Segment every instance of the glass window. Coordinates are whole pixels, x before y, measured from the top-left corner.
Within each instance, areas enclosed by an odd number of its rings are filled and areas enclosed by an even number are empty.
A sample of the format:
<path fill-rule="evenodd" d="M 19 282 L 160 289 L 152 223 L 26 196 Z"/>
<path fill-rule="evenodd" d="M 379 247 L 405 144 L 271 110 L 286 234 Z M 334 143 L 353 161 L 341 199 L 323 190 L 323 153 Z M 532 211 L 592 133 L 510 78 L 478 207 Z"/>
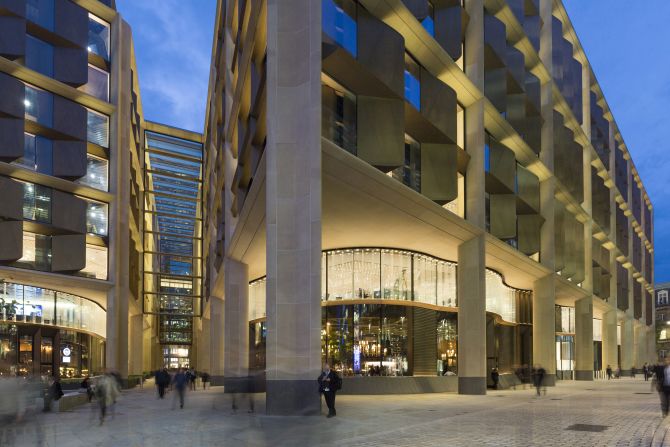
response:
<path fill-rule="evenodd" d="M 417 301 L 434 305 L 437 305 L 437 263 L 434 258 L 421 255 L 414 255 L 414 267 L 413 271 L 414 279 L 414 300 Z"/>
<path fill-rule="evenodd" d="M 43 271 L 47 271 L 50 270 L 51 249 L 51 239 L 49 236 L 25 232 L 23 234 L 23 256 L 17 262 L 30 268 Z"/>
<path fill-rule="evenodd" d="M 555 332 L 574 333 L 575 331 L 575 311 L 573 307 L 559 306 L 557 304 L 556 308 L 555 323 Z"/>
<path fill-rule="evenodd" d="M 20 159 L 14 162 L 26 168 L 43 174 L 52 175 L 53 171 L 53 166 L 52 151 L 53 153 L 52 141 L 45 137 L 33 135 L 28 133 L 24 133 L 24 156 Z"/>
<path fill-rule="evenodd" d="M 249 320 L 257 320 L 266 316 L 266 279 L 261 279 L 251 283 L 249 286 Z"/>
<path fill-rule="evenodd" d="M 357 350 L 358 358 L 354 352 L 353 339 L 353 306 L 327 306 L 322 309 L 322 315 L 325 315 L 324 335 L 325 339 L 321 342 L 325 348 L 327 355 L 326 361 L 331 365 L 333 369 L 344 375 L 360 374 L 360 350 Z"/>
<path fill-rule="evenodd" d="M 600 319 L 593 318 L 593 340 L 602 342 L 602 320 Z"/>
<path fill-rule="evenodd" d="M 53 31 L 54 29 L 54 0 L 26 0 L 26 18 L 30 21 L 48 30 Z"/>
<path fill-rule="evenodd" d="M 89 13 L 88 40 L 88 44 L 87 48 L 89 52 L 93 53 L 101 57 L 105 60 L 109 60 L 110 54 L 109 46 L 110 38 L 110 33 L 109 24 L 96 17 Z"/>
<path fill-rule="evenodd" d="M 665 290 L 662 290 L 658 291 L 657 297 L 657 301 L 658 305 L 667 305 L 668 303 L 668 290 L 663 289 Z"/>
<path fill-rule="evenodd" d="M 18 376 L 28 376 L 32 374 L 33 370 L 33 335 L 19 335 L 19 348 L 18 371 Z"/>
<path fill-rule="evenodd" d="M 397 168 L 392 171 L 391 176 L 402 183 L 418 192 L 421 192 L 421 161 L 420 144 L 410 136 L 406 134 L 405 137 L 405 154 L 403 166 Z"/>
<path fill-rule="evenodd" d="M 329 77 L 322 75 L 322 136 L 351 153 L 356 155 L 356 125 L 357 121 L 356 104 L 356 99 L 355 95 L 347 90 Z"/>
<path fill-rule="evenodd" d="M 106 247 L 87 244 L 86 247 L 86 267 L 80 271 L 80 275 L 103 280 L 107 280 L 108 258 L 108 248 Z"/>
<path fill-rule="evenodd" d="M 6 376 L 16 374 L 17 354 L 18 349 L 17 348 L 18 343 L 17 336 L 17 325 L 13 324 L 0 324 L 0 376 Z M 0 285 L 0 292 L 2 289 Z"/>
<path fill-rule="evenodd" d="M 328 258 L 328 300 L 350 299 L 354 299 L 353 286 L 353 250 L 339 250 L 329 253 Z"/>
<path fill-rule="evenodd" d="M 24 183 L 23 213 L 24 219 L 46 223 L 51 223 L 51 199 L 52 189 L 41 185 L 37 185 L 29 183 Z"/>
<path fill-rule="evenodd" d="M 437 365 L 438 375 L 442 376 L 447 375 L 457 375 L 457 353 L 458 347 L 457 340 L 458 336 L 457 325 L 457 313 L 445 312 L 438 312 L 437 319 L 437 355 L 438 353 Z"/>
<path fill-rule="evenodd" d="M 81 329 L 82 299 L 80 297 L 66 293 L 58 292 L 56 298 L 56 324 L 60 326 Z"/>
<path fill-rule="evenodd" d="M 381 331 L 381 305 L 353 305 L 353 332 L 354 336 L 353 345 L 353 365 L 354 373 L 359 372 L 368 375 L 382 375 L 382 358 Z"/>
<path fill-rule="evenodd" d="M 420 66 L 412 56 L 405 52 L 405 69 L 404 73 L 405 85 L 405 99 L 417 109 L 420 110 L 421 106 L 420 91 L 421 91 L 420 82 L 421 77 L 420 74 Z"/>
<path fill-rule="evenodd" d="M 88 233 L 100 236 L 107 236 L 108 232 L 108 205 L 104 203 L 87 200 L 87 233 Z"/>
<path fill-rule="evenodd" d="M 425 30 L 432 36 L 436 35 L 435 34 L 434 25 L 434 7 L 432 2 L 428 0 L 428 14 L 425 18 L 420 18 L 420 21 Z"/>
<path fill-rule="evenodd" d="M 322 22 L 323 32 L 345 49 L 353 56 L 357 57 L 357 40 L 356 3 L 352 0 L 322 0 Z"/>
<path fill-rule="evenodd" d="M 383 358 L 382 363 L 382 374 L 389 376 L 401 376 L 408 375 L 409 371 L 409 354 L 410 350 L 409 341 L 409 320 L 407 313 L 412 310 L 403 306 L 384 306 L 382 310 L 381 353 Z"/>
<path fill-rule="evenodd" d="M 382 250 L 381 259 L 382 297 L 386 299 L 407 300 L 411 300 L 411 255 L 406 252 L 395 250 Z"/>
<path fill-rule="evenodd" d="M 91 143 L 96 144 L 105 148 L 108 148 L 109 144 L 109 117 L 87 109 L 87 140 Z"/>
<path fill-rule="evenodd" d="M 361 250 L 354 250 L 353 255 L 353 262 L 354 268 L 353 272 L 354 278 L 354 289 L 356 298 L 381 298 L 380 279 L 380 250 L 370 249 L 363 249 Z"/>
<path fill-rule="evenodd" d="M 52 77 L 53 75 L 53 69 L 54 49 L 52 45 L 45 42 L 30 35 L 26 35 L 25 66 L 44 75 Z"/>
<path fill-rule="evenodd" d="M 453 307 L 457 307 L 456 278 L 456 265 L 442 261 L 437 261 L 437 304 L 441 306 Z"/>
<path fill-rule="evenodd" d="M 54 310 L 55 298 L 52 290 L 29 286 L 24 286 L 24 302 L 22 312 L 26 321 L 30 322 L 46 324 L 53 324 L 54 320 Z"/>
<path fill-rule="evenodd" d="M 75 181 L 82 184 L 105 191 L 108 191 L 108 160 L 103 159 L 87 153 L 87 175 Z"/>
<path fill-rule="evenodd" d="M 516 290 L 505 285 L 501 276 L 497 273 L 487 269 L 486 274 L 486 311 L 499 315 L 504 320 L 510 322 L 516 322 Z"/>
<path fill-rule="evenodd" d="M 88 82 L 78 89 L 103 101 L 109 101 L 109 73 L 89 64 L 88 69 Z"/>
<path fill-rule="evenodd" d="M 36 88 L 32 86 L 26 85 L 25 88 L 25 97 L 24 102 L 26 119 L 29 119 L 47 127 L 53 127 L 53 97 L 51 93 Z"/>

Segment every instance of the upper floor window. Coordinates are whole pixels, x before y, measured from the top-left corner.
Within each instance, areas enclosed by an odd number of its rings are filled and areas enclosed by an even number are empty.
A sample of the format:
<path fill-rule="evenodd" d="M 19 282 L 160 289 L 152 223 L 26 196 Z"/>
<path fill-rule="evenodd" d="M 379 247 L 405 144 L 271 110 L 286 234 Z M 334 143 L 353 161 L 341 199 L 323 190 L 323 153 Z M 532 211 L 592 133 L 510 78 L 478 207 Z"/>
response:
<path fill-rule="evenodd" d="M 93 143 L 108 149 L 109 146 L 109 117 L 98 113 L 91 110 L 87 110 L 87 141 Z"/>
<path fill-rule="evenodd" d="M 52 45 L 27 34 L 26 39 L 25 62 L 25 66 L 44 75 L 52 77 L 53 75 L 53 71 L 54 49 Z"/>
<path fill-rule="evenodd" d="M 322 24 L 323 32 L 331 38 L 342 47 L 355 57 L 357 56 L 357 42 L 356 3 L 352 0 L 322 0 Z"/>
<path fill-rule="evenodd" d="M 24 183 L 23 215 L 24 219 L 46 223 L 51 223 L 51 206 L 52 192 L 50 188 L 40 185 L 29 183 Z"/>
<path fill-rule="evenodd" d="M 94 16 L 89 13 L 88 38 L 87 50 L 101 57 L 105 60 L 109 60 L 110 54 L 109 44 L 110 42 L 110 33 L 109 24 Z"/>
<path fill-rule="evenodd" d="M 47 138 L 41 136 L 37 136 L 29 133 L 24 133 L 24 153 L 23 157 L 15 162 L 15 163 L 33 171 L 49 175 L 52 175 L 53 170 L 52 155 L 52 141 Z"/>
<path fill-rule="evenodd" d="M 53 127 L 53 97 L 51 93 L 36 88 L 32 86 L 26 85 L 25 88 L 25 97 L 24 101 L 25 111 L 25 117 L 47 127 Z"/>
<path fill-rule="evenodd" d="M 392 171 L 391 176 L 402 183 L 418 192 L 421 192 L 421 146 L 417 141 L 408 135 L 405 135 L 405 142 L 404 161 L 403 166 L 397 168 Z"/>
<path fill-rule="evenodd" d="M 87 200 L 87 217 L 86 221 L 87 229 L 87 233 L 99 236 L 107 236 L 108 232 L 108 204 L 89 200 Z"/>
<path fill-rule="evenodd" d="M 663 290 L 657 291 L 657 305 L 668 305 L 668 290 Z"/>
<path fill-rule="evenodd" d="M 79 90 L 104 101 L 109 101 L 109 73 L 94 66 L 89 64 L 88 69 L 88 82 L 79 88 Z"/>
<path fill-rule="evenodd" d="M 356 154 L 356 125 L 357 121 L 356 106 L 356 96 L 332 79 L 322 74 L 322 136 L 326 138 L 354 155 Z"/>
<path fill-rule="evenodd" d="M 50 269 L 51 261 L 51 237 L 49 236 L 26 232 L 23 232 L 23 252 L 22 257 L 17 262 L 30 268 L 38 270 L 47 271 Z"/>
<path fill-rule="evenodd" d="M 420 66 L 409 53 L 405 53 L 404 88 L 405 99 L 417 109 L 420 110 L 421 106 L 420 95 L 421 91 L 420 80 Z"/>
<path fill-rule="evenodd" d="M 103 159 L 87 153 L 87 172 L 85 176 L 77 180 L 76 182 L 82 184 L 105 191 L 108 191 L 108 160 Z"/>
<path fill-rule="evenodd" d="M 55 15 L 54 0 L 26 0 L 26 19 L 48 30 L 53 31 L 54 29 L 54 17 Z"/>

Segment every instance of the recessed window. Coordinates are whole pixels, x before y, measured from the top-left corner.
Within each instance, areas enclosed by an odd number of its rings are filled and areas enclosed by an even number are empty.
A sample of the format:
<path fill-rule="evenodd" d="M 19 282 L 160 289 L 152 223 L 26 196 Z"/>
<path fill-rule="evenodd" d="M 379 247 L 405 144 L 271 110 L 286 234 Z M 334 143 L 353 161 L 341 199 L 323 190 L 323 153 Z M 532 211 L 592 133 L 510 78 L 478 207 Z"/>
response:
<path fill-rule="evenodd" d="M 76 182 L 82 184 L 101 190 L 108 191 L 108 160 L 103 159 L 87 153 L 87 172 L 85 176 L 77 180 Z"/>
<path fill-rule="evenodd" d="M 88 52 L 93 53 L 101 57 L 105 60 L 109 60 L 110 52 L 109 50 L 110 34 L 109 24 L 96 17 L 89 13 L 88 40 L 87 48 Z"/>
<path fill-rule="evenodd" d="M 91 110 L 87 110 L 87 141 L 105 148 L 109 148 L 109 117 L 98 113 Z"/>
<path fill-rule="evenodd" d="M 47 127 L 53 127 L 53 97 L 51 93 L 26 84 L 25 89 L 24 105 L 25 109 L 25 118 Z"/>
<path fill-rule="evenodd" d="M 50 270 L 51 260 L 51 237 L 49 236 L 26 232 L 23 232 L 23 256 L 17 262 L 24 266 L 38 270 L 45 271 Z"/>
<path fill-rule="evenodd" d="M 657 294 L 657 301 L 658 305 L 667 305 L 668 303 L 668 290 L 659 290 Z"/>
<path fill-rule="evenodd" d="M 108 248 L 106 247 L 87 244 L 86 247 L 86 267 L 81 271 L 81 275 L 102 280 L 107 280 L 108 254 Z"/>
<path fill-rule="evenodd" d="M 107 204 L 90 200 L 87 200 L 87 216 L 86 221 L 87 229 L 87 233 L 99 236 L 107 236 L 108 232 L 108 206 Z"/>
<path fill-rule="evenodd" d="M 43 223 L 51 223 L 51 211 L 52 189 L 47 187 L 30 183 L 24 183 L 23 212 L 24 219 Z"/>
<path fill-rule="evenodd" d="M 89 64 L 88 69 L 88 82 L 79 88 L 79 90 L 104 101 L 109 101 L 109 73 Z"/>
<path fill-rule="evenodd" d="M 53 171 L 52 148 L 52 141 L 47 138 L 41 136 L 37 136 L 29 133 L 24 133 L 24 153 L 23 157 L 13 162 L 26 168 L 43 174 L 52 175 Z"/>

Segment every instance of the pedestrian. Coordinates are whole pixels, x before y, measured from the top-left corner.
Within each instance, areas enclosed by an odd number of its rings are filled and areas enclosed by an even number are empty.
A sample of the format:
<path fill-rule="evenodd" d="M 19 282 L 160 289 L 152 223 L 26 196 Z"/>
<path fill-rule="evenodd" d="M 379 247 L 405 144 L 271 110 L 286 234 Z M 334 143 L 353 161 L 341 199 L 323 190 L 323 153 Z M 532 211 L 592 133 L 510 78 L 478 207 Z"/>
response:
<path fill-rule="evenodd" d="M 191 389 L 192 391 L 196 391 L 196 373 L 194 369 L 191 369 L 189 372 L 189 377 Z"/>
<path fill-rule="evenodd" d="M 177 392 L 173 400 L 172 410 L 175 408 L 175 402 L 178 396 L 180 404 L 180 409 L 183 409 L 184 403 L 185 392 L 188 385 L 189 380 L 183 369 L 179 368 L 172 381 L 173 385 Z"/>
<path fill-rule="evenodd" d="M 499 381 L 499 373 L 497 368 L 492 368 L 491 374 L 491 378 L 493 383 L 493 388 L 497 390 L 498 389 Z"/>
<path fill-rule="evenodd" d="M 210 376 L 209 375 L 207 372 L 203 372 L 201 376 L 202 380 L 203 388 L 204 391 L 206 388 L 206 386 L 209 381 Z"/>
<path fill-rule="evenodd" d="M 98 378 L 95 390 L 96 396 L 100 410 L 100 424 L 101 426 L 104 422 L 108 408 L 112 409 L 112 417 L 114 414 L 114 405 L 120 392 L 117 379 L 111 373 L 107 373 Z"/>
<path fill-rule="evenodd" d="M 321 374 L 317 379 L 319 386 L 319 392 L 323 394 L 329 411 L 327 417 L 330 418 L 336 416 L 335 403 L 336 392 L 341 388 L 341 379 L 337 373 L 331 369 L 329 364 L 325 363 Z"/>
<path fill-rule="evenodd" d="M 540 390 L 543 386 L 546 372 L 544 368 L 540 365 L 535 367 L 533 380 L 536 390 L 537 396 L 540 396 Z M 544 387 L 544 393 L 546 396 L 546 387 Z"/>
<path fill-rule="evenodd" d="M 662 416 L 665 417 L 668 415 L 670 403 L 670 358 L 665 358 L 665 366 L 659 365 L 656 370 L 657 371 L 656 378 L 656 384 L 661 403 Z"/>
<path fill-rule="evenodd" d="M 612 369 L 610 365 L 608 363 L 606 370 L 607 379 L 610 380 L 611 380 L 612 376 Z"/>
<path fill-rule="evenodd" d="M 166 368 L 156 370 L 155 377 L 155 382 L 158 389 L 158 394 L 160 399 L 164 399 L 166 389 L 170 383 L 170 376 Z"/>
<path fill-rule="evenodd" d="M 645 362 L 642 369 L 645 382 L 646 381 L 648 381 L 649 375 L 649 367 L 647 363 Z"/>
<path fill-rule="evenodd" d="M 53 401 L 58 401 L 64 395 L 60 381 L 59 377 L 55 377 L 51 382 L 46 391 L 45 396 L 45 400 L 44 411 L 51 411 L 51 406 Z"/>
<path fill-rule="evenodd" d="M 636 376 L 636 368 L 637 367 L 633 366 L 631 368 L 631 377 L 634 379 Z"/>

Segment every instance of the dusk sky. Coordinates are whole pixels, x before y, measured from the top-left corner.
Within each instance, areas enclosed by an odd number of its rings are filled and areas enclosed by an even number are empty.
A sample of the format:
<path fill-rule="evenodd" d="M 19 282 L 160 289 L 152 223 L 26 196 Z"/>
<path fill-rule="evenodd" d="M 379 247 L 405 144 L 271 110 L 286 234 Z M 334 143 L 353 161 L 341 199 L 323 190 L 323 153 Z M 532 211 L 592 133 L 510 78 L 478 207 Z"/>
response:
<path fill-rule="evenodd" d="M 664 192 L 665 177 L 670 170 L 670 159 L 662 132 L 668 123 L 667 106 L 670 102 L 670 60 L 667 56 L 667 46 L 670 41 L 670 2 L 663 0 L 645 0 L 632 7 L 630 0 L 564 0 L 564 3 L 654 206 L 655 220 L 655 247 L 656 283 L 670 281 L 670 200 Z M 117 7 L 125 19 L 132 26 L 141 87 L 143 108 L 146 119 L 153 120 L 202 133 L 209 74 L 214 17 L 216 0 L 117 0 Z"/>

